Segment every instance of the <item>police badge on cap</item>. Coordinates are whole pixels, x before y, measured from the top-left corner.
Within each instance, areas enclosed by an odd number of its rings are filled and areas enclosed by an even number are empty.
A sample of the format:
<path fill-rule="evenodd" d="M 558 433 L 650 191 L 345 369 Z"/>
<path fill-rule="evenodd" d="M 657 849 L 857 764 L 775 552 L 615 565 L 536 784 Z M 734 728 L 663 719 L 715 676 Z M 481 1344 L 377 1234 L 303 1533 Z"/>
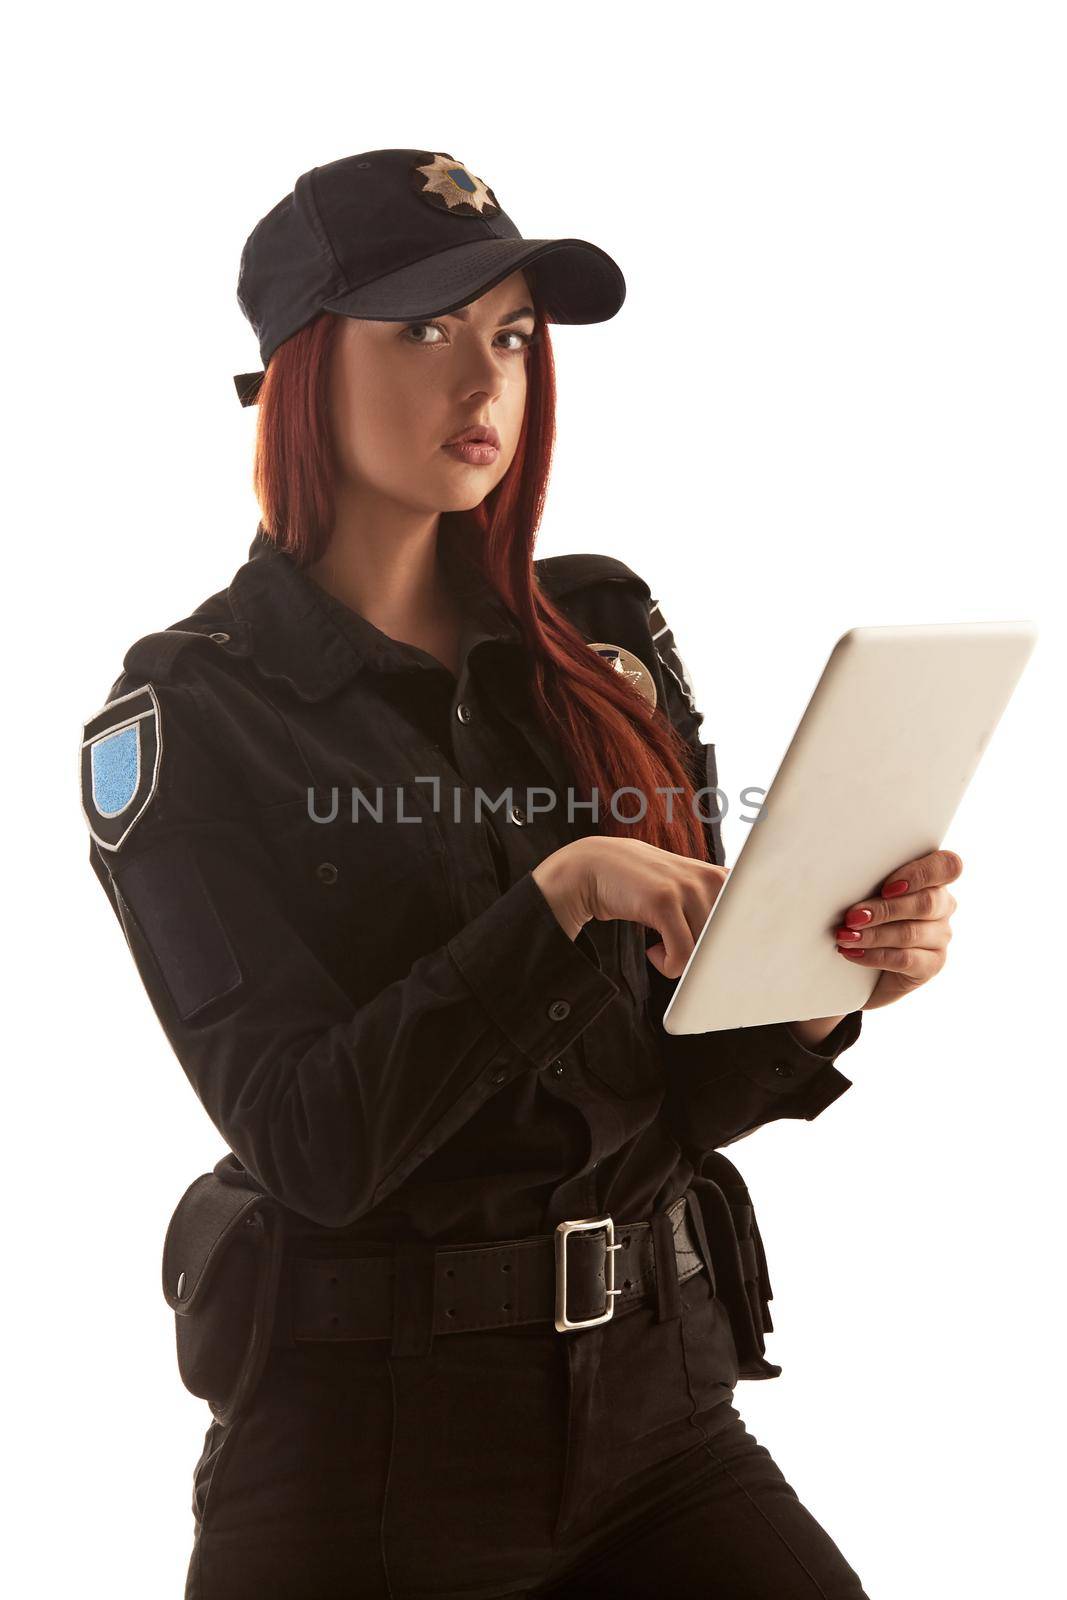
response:
<path fill-rule="evenodd" d="M 625 676 L 632 686 L 649 704 L 650 711 L 655 709 L 657 702 L 657 694 L 654 680 L 644 664 L 637 655 L 621 646 L 604 642 L 594 642 L 589 645 L 611 668 Z"/>
<path fill-rule="evenodd" d="M 492 190 L 462 164 L 445 154 L 435 154 L 430 162 L 422 164 L 417 163 L 411 168 L 412 183 L 417 192 L 427 203 L 456 215 L 490 217 L 502 210 Z"/>

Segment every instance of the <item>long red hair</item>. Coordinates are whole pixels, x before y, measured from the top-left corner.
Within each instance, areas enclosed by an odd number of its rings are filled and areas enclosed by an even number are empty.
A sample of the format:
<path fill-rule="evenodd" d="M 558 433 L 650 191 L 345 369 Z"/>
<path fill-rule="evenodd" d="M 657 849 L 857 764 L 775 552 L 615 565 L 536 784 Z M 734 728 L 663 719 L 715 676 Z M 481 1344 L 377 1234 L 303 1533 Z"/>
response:
<path fill-rule="evenodd" d="M 555 432 L 555 379 L 546 308 L 538 297 L 534 271 L 525 268 L 534 291 L 536 327 L 528 357 L 526 410 L 515 456 L 502 480 L 474 510 L 441 515 L 463 518 L 475 535 L 463 546 L 484 577 L 516 616 L 532 664 L 531 686 L 536 716 L 563 752 L 580 802 L 598 791 L 599 833 L 638 839 L 682 855 L 709 860 L 705 829 L 694 810 L 694 756 L 659 705 L 653 713 L 621 674 L 610 669 L 536 583 L 532 556 L 548 483 Z M 333 528 L 335 464 L 329 416 L 329 375 L 338 315 L 323 312 L 274 351 L 260 389 L 253 481 L 265 534 L 301 567 L 320 559 Z M 613 793 L 632 787 L 646 798 L 645 816 L 639 819 L 640 797 L 625 793 L 616 800 L 617 811 L 636 820 L 620 822 L 611 811 Z M 660 789 L 676 789 L 670 819 Z M 577 814 L 592 818 L 587 807 Z"/>

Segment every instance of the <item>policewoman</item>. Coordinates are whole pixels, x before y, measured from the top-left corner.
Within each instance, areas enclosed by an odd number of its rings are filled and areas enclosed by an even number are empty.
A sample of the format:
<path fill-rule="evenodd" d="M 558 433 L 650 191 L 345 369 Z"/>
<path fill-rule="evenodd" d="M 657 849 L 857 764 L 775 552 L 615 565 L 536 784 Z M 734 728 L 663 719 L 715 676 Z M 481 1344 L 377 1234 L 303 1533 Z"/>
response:
<path fill-rule="evenodd" d="M 659 599 L 640 575 L 607 553 L 533 557 L 554 429 L 549 324 L 610 320 L 624 303 L 624 278 L 612 258 L 584 239 L 524 239 L 486 182 L 446 152 L 378 149 L 312 169 L 255 227 L 242 254 L 238 298 L 257 335 L 264 369 L 235 379 L 241 402 L 259 405 L 254 481 L 262 517 L 247 558 L 218 592 L 126 651 L 122 672 L 81 733 L 82 797 L 92 860 L 164 1031 L 228 1151 L 178 1201 L 163 1246 L 163 1291 L 174 1315 L 180 1376 L 212 1411 L 195 1477 L 187 1600 L 352 1600 L 358 1596 L 862 1597 L 859 1577 L 734 1409 L 735 1383 L 779 1373 L 763 1352 L 771 1284 L 749 1193 L 723 1148 L 775 1118 L 815 1118 L 851 1086 L 834 1062 L 859 1037 L 861 1014 L 677 1037 L 661 1028 L 663 1009 L 725 877 L 712 746 Z M 943 965 L 959 857 L 941 852 L 906 864 L 872 901 L 841 909 L 841 956 L 882 969 L 867 1010 L 898 999 Z"/>

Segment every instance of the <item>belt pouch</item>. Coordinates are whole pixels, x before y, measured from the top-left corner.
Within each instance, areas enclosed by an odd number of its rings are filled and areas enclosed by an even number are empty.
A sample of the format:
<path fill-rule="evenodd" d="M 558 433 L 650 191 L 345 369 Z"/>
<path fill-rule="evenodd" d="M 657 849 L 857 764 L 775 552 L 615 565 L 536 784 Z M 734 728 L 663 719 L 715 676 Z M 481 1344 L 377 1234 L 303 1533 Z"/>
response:
<path fill-rule="evenodd" d="M 766 1359 L 764 1333 L 773 1330 L 767 1303 L 771 1296 L 764 1252 L 747 1188 L 737 1168 L 717 1151 L 710 1151 L 702 1157 L 700 1174 L 693 1177 L 690 1184 L 697 1196 L 714 1265 L 717 1293 L 726 1307 L 737 1348 L 740 1378 L 762 1379 L 780 1376 L 781 1366 Z"/>
<path fill-rule="evenodd" d="M 219 1179 L 215 1171 L 200 1175 L 187 1189 L 171 1217 L 164 1244 L 162 1271 L 164 1297 L 175 1314 L 177 1361 L 182 1382 L 191 1393 L 206 1400 L 220 1425 L 233 1422 L 258 1383 L 267 1356 L 276 1302 L 284 1236 L 277 1202 L 256 1188 Z"/>

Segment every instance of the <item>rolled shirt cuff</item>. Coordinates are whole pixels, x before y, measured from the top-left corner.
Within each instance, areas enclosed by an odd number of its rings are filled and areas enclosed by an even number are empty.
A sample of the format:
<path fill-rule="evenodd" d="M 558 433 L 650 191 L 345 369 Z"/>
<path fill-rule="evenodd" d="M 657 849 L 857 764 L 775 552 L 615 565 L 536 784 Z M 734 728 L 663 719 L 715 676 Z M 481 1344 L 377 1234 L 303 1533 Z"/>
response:
<path fill-rule="evenodd" d="M 799 1041 L 785 1022 L 738 1030 L 739 1067 L 748 1078 L 765 1090 L 786 1095 L 797 1101 L 801 1115 L 810 1120 L 852 1086 L 852 1081 L 833 1065 L 834 1061 L 859 1038 L 862 1026 L 862 1012 L 857 1010 L 846 1015 L 817 1046 L 809 1047 Z"/>
<path fill-rule="evenodd" d="M 453 961 L 495 1025 L 534 1066 L 543 1068 L 562 1054 L 619 992 L 618 985 L 603 972 L 594 942 L 585 928 L 573 942 L 564 931 L 531 872 L 527 873 L 446 944 Z"/>

